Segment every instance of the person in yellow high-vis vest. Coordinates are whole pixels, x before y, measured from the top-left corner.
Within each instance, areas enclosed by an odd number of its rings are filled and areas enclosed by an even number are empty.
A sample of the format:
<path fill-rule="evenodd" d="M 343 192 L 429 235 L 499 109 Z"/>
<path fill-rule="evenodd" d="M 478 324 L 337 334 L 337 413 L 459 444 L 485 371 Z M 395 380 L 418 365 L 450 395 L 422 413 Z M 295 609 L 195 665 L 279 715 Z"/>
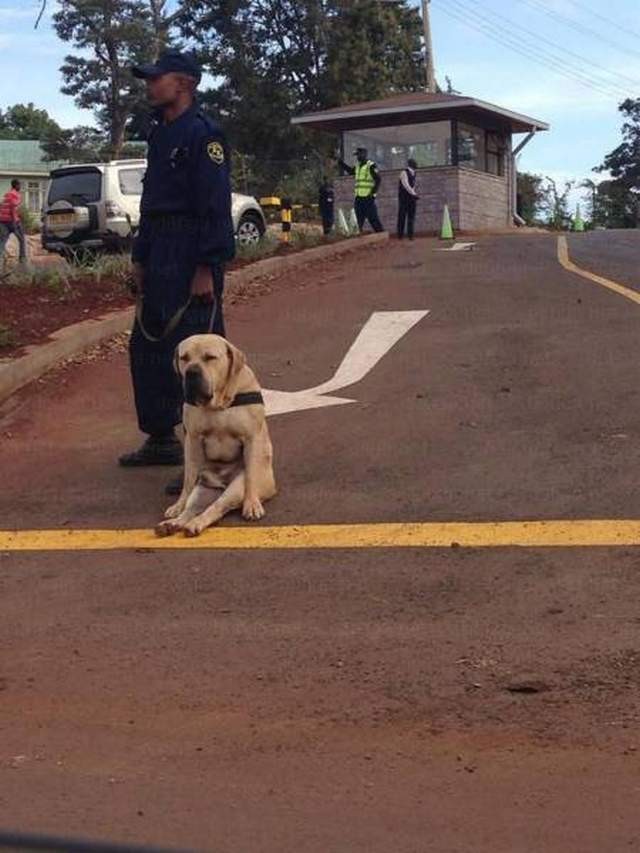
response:
<path fill-rule="evenodd" d="M 346 173 L 355 177 L 355 189 L 354 208 L 359 229 L 361 231 L 367 219 L 374 231 L 379 232 L 384 230 L 378 214 L 376 202 L 376 195 L 380 185 L 381 179 L 374 162 L 368 158 L 367 149 L 359 147 L 355 150 L 356 162 L 355 166 L 350 166 L 342 160 L 339 160 L 339 164 Z"/>

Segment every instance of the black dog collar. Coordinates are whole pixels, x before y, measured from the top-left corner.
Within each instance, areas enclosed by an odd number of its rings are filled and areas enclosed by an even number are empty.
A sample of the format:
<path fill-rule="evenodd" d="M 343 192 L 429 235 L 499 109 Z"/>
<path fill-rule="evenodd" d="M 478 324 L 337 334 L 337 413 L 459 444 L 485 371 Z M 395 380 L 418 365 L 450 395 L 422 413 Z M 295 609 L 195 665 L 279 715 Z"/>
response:
<path fill-rule="evenodd" d="M 237 394 L 232 401 L 229 407 L 241 406 L 259 404 L 264 405 L 264 401 L 262 393 L 258 391 L 253 392 L 245 392 Z"/>

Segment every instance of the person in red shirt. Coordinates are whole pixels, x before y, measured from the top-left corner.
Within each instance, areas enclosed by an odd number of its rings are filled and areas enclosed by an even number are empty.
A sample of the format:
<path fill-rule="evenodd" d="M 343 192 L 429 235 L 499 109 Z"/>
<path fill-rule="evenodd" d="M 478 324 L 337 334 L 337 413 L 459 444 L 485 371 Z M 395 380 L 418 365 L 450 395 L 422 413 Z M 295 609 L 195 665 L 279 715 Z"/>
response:
<path fill-rule="evenodd" d="M 22 203 L 20 190 L 21 186 L 19 179 L 12 179 L 11 184 L 11 189 L 6 192 L 0 204 L 0 258 L 4 253 L 6 244 L 10 235 L 14 233 L 19 243 L 19 261 L 23 263 L 26 259 L 25 235 L 19 213 L 19 209 Z"/>

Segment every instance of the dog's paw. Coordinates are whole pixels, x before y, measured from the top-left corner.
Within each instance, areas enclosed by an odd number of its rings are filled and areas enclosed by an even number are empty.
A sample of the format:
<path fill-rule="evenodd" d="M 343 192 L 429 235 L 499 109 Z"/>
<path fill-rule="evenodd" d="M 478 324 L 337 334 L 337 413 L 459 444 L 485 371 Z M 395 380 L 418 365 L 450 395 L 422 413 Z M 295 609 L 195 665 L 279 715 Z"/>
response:
<path fill-rule="evenodd" d="M 175 520 L 169 520 L 159 523 L 155 528 L 155 534 L 159 537 L 164 537 L 172 535 L 179 531 L 181 529 L 181 525 L 177 524 Z"/>
<path fill-rule="evenodd" d="M 170 519 L 177 518 L 183 511 L 186 503 L 182 501 L 178 501 L 172 505 L 165 510 L 164 516 L 166 519 Z"/>
<path fill-rule="evenodd" d="M 242 515 L 247 520 L 258 520 L 265 516 L 265 511 L 259 497 L 245 499 L 242 509 Z"/>
<path fill-rule="evenodd" d="M 202 533 L 206 526 L 204 523 L 197 518 L 194 518 L 182 527 L 185 536 L 190 537 L 194 537 L 198 536 Z"/>

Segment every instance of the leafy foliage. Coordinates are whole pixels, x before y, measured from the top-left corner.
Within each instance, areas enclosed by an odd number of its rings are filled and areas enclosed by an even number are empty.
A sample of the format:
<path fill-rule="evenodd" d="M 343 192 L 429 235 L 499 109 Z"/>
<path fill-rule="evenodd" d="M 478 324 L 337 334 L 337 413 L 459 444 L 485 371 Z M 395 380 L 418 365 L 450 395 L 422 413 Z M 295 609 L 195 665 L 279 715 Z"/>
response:
<path fill-rule="evenodd" d="M 544 179 L 539 175 L 523 172 L 519 172 L 517 177 L 518 181 L 517 191 L 518 199 L 518 212 L 528 225 L 533 225 L 538 219 L 545 205 L 545 200 Z"/>
<path fill-rule="evenodd" d="M 72 43 L 79 53 L 67 56 L 61 69 L 64 80 L 62 92 L 73 96 L 78 107 L 93 110 L 101 128 L 106 132 L 111 156 L 118 157 L 124 143 L 127 119 L 143 98 L 142 86 L 131 74 L 131 67 L 150 58 L 154 45 L 153 22 L 147 3 L 142 0 L 62 0 L 53 16 L 55 30 L 61 39 Z"/>
<path fill-rule="evenodd" d="M 309 133 L 290 125 L 293 114 L 331 107 L 348 101 L 367 100 L 399 91 L 412 91 L 422 86 L 424 65 L 421 50 L 421 27 L 418 13 L 404 0 L 389 6 L 373 0 L 184 0 L 177 22 L 184 37 L 195 43 L 206 68 L 221 82 L 204 95 L 204 103 L 217 113 L 236 149 L 252 159 L 252 175 L 256 192 L 270 192 L 283 181 L 290 182 L 293 169 L 312 174 L 314 184 L 326 172 L 335 139 Z"/>
<path fill-rule="evenodd" d="M 602 164 L 593 170 L 597 172 L 609 172 L 613 178 L 595 185 L 591 180 L 584 182 L 591 191 L 591 201 L 593 219 L 595 224 L 611 228 L 632 228 L 640 225 L 640 99 L 626 99 L 618 108 L 625 118 L 622 128 L 623 142 L 606 156 Z"/>
<path fill-rule="evenodd" d="M 547 223 L 553 230 L 562 230 L 570 226 L 571 218 L 569 211 L 569 197 L 574 185 L 574 181 L 564 181 L 561 189 L 555 179 L 546 176 L 543 186 L 544 197 L 542 206 L 547 218 Z"/>
<path fill-rule="evenodd" d="M 634 189 L 640 192 L 640 99 L 627 99 L 618 108 L 625 118 L 622 128 L 623 141 L 620 145 L 606 156 L 602 165 L 596 168 L 597 172 L 609 171 L 614 179 L 628 189 Z"/>
<path fill-rule="evenodd" d="M 0 110 L 0 139 L 39 140 L 51 133 L 60 132 L 60 127 L 49 115 L 46 110 L 36 108 L 32 102 L 25 104 L 15 104 L 4 111 Z"/>

